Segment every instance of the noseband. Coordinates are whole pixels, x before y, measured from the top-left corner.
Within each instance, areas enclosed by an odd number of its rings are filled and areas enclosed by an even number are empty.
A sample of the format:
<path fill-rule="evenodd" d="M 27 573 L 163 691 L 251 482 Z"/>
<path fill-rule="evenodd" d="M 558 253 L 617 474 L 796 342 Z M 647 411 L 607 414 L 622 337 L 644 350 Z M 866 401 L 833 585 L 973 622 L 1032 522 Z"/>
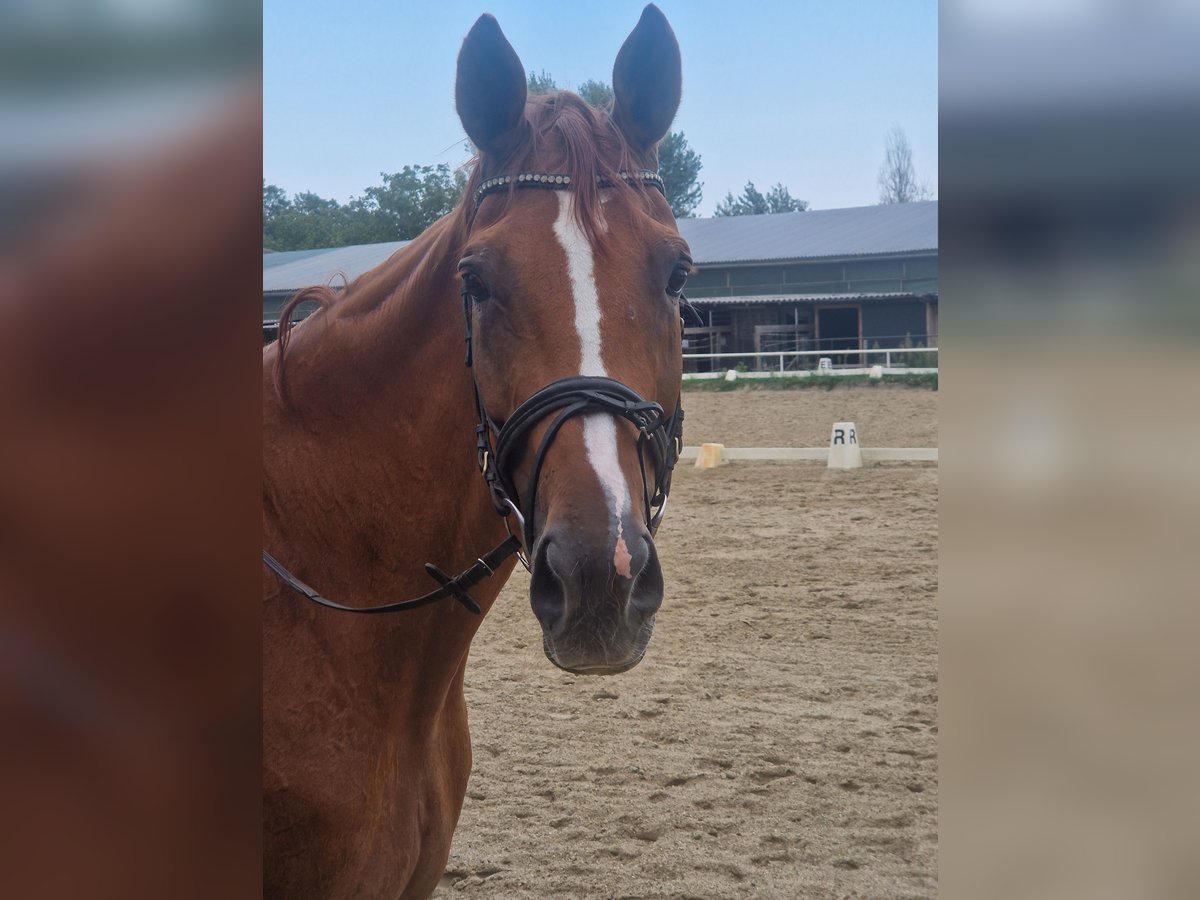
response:
<path fill-rule="evenodd" d="M 476 397 L 480 420 L 476 430 L 478 462 L 498 512 L 506 518 L 511 512 L 519 521 L 525 552 L 521 561 L 529 568 L 528 552 L 533 542 L 533 515 L 541 469 L 550 446 L 565 422 L 575 416 L 598 413 L 620 416 L 634 424 L 638 431 L 637 448 L 646 519 L 651 535 L 655 535 L 664 513 L 673 469 L 682 448 L 682 407 L 677 404 L 675 413 L 668 418 L 659 404 L 645 400 L 628 386 L 611 378 L 578 376 L 558 380 L 542 388 L 521 404 L 503 426 L 497 426 L 487 414 L 476 390 Z M 515 503 L 513 497 L 520 496 L 512 479 L 512 463 L 529 433 L 537 424 L 554 412 L 558 412 L 539 443 L 522 504 Z M 655 489 L 652 495 L 647 477 L 646 460 L 647 450 L 653 468 Z M 496 439 L 495 451 L 491 444 L 491 435 Z"/>
<path fill-rule="evenodd" d="M 637 428 L 637 453 L 642 481 L 644 510 L 650 534 L 655 535 L 665 511 L 673 469 L 682 450 L 683 409 L 679 401 L 669 418 L 658 403 L 646 400 L 627 385 L 607 377 L 573 376 L 554 381 L 531 395 L 500 425 L 486 412 L 474 373 L 471 299 L 464 284 L 461 292 L 465 321 L 466 365 L 472 369 L 478 424 L 476 428 L 477 461 L 497 512 L 504 517 L 510 536 L 464 572 L 452 578 L 431 563 L 424 569 L 441 587 L 418 598 L 372 607 L 348 607 L 325 598 L 293 575 L 264 550 L 263 561 L 294 591 L 323 606 L 340 611 L 370 614 L 402 611 L 427 605 L 451 596 L 475 614 L 482 610 L 467 592 L 514 553 L 528 570 L 532 546 L 537 486 L 547 452 L 566 421 L 579 415 L 604 414 L 625 418 Z M 571 176 L 547 173 L 525 173 L 486 179 L 474 193 L 475 210 L 488 194 L 519 188 L 570 189 Z M 512 480 L 512 468 L 530 432 L 548 416 L 557 413 L 539 443 L 523 497 Z M 655 172 L 643 171 L 617 173 L 628 184 L 650 185 L 666 196 L 663 181 Z M 654 474 L 654 492 L 650 490 L 647 474 L 647 454 Z M 513 534 L 508 516 L 518 519 L 520 538 Z M 600 187 L 612 187 L 610 180 L 597 178 Z"/>

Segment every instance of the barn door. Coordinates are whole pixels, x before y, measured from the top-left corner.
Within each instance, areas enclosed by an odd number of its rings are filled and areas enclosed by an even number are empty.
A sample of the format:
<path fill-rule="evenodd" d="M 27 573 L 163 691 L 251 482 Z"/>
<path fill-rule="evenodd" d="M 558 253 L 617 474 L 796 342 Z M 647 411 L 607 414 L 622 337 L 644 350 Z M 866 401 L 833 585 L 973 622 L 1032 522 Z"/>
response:
<path fill-rule="evenodd" d="M 860 308 L 856 305 L 818 308 L 817 313 L 817 348 L 829 352 L 835 365 L 860 365 L 860 356 L 856 354 L 837 353 L 837 351 L 860 350 L 861 325 Z"/>

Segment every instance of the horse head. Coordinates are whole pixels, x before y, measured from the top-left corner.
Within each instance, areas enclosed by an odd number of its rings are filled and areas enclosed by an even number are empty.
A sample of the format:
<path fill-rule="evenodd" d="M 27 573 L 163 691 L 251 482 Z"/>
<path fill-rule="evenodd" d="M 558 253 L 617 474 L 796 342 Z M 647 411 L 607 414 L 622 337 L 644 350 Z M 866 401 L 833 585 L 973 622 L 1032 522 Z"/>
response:
<path fill-rule="evenodd" d="M 679 445 L 681 364 L 680 295 L 692 262 L 656 175 L 658 143 L 667 132 L 681 99 L 679 46 L 662 12 L 649 5 L 615 59 L 612 110 L 596 110 L 569 92 L 528 97 L 524 67 L 492 16 L 481 16 L 465 39 L 457 63 L 456 104 L 463 126 L 479 153 L 464 205 L 467 235 L 458 269 L 480 413 L 480 458 L 498 506 L 519 520 L 531 572 L 531 606 L 542 627 L 545 653 L 556 666 L 578 673 L 613 674 L 636 666 L 645 652 L 663 596 L 663 577 L 653 538 Z"/>

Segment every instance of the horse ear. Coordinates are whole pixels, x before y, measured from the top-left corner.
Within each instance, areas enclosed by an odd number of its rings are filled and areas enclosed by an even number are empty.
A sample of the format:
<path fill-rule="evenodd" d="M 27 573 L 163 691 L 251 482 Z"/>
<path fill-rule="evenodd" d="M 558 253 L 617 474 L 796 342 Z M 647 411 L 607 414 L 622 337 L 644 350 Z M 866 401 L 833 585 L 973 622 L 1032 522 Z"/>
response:
<path fill-rule="evenodd" d="M 650 150 L 666 135 L 680 103 L 682 79 L 680 53 L 677 40 L 663 13 L 654 4 L 646 6 L 637 25 L 626 40 L 617 56 L 613 72 L 613 86 L 615 101 L 613 117 L 626 139 L 636 151 Z"/>
<path fill-rule="evenodd" d="M 524 135 L 526 126 L 524 116 L 527 86 L 523 65 L 493 16 L 484 13 L 476 22 L 464 40 L 457 60 L 456 94 L 456 108 L 467 135 L 484 154 L 502 158 L 513 149 Z"/>

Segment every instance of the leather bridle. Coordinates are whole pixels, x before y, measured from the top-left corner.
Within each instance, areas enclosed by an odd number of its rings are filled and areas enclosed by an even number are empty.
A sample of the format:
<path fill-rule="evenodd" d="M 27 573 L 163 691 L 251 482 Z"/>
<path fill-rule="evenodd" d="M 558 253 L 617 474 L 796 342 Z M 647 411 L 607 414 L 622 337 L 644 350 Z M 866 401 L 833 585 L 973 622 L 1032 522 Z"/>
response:
<path fill-rule="evenodd" d="M 476 430 L 477 461 L 497 512 L 504 518 L 509 536 L 458 576 L 451 577 L 434 565 L 425 563 L 425 570 L 441 587 L 414 599 L 370 607 L 349 607 L 327 599 L 292 574 L 264 549 L 263 560 L 291 589 L 322 606 L 339 611 L 370 614 L 406 611 L 451 596 L 474 614 L 482 611 L 468 592 L 514 554 L 529 569 L 537 488 L 546 454 L 565 422 L 574 417 L 589 414 L 611 414 L 626 419 L 637 428 L 637 450 L 647 525 L 652 536 L 656 533 L 666 507 L 673 469 L 682 450 L 683 409 L 679 401 L 669 418 L 658 403 L 646 400 L 626 385 L 608 377 L 576 376 L 556 380 L 531 395 L 500 425 L 487 413 L 474 375 L 471 297 L 464 282 L 462 293 L 465 325 L 466 365 L 471 368 L 478 418 Z M 524 173 L 486 179 L 474 193 L 475 209 L 489 193 L 528 187 L 569 190 L 571 176 L 548 173 Z M 513 480 L 512 468 L 529 433 L 550 415 L 556 414 L 537 447 L 526 490 L 522 497 Z M 662 180 L 655 172 L 618 172 L 620 178 L 630 184 L 650 185 L 666 195 Z M 647 454 L 655 479 L 652 493 L 647 476 Z M 517 518 L 519 537 L 512 531 L 509 516 Z M 601 188 L 612 184 L 598 177 Z"/>

